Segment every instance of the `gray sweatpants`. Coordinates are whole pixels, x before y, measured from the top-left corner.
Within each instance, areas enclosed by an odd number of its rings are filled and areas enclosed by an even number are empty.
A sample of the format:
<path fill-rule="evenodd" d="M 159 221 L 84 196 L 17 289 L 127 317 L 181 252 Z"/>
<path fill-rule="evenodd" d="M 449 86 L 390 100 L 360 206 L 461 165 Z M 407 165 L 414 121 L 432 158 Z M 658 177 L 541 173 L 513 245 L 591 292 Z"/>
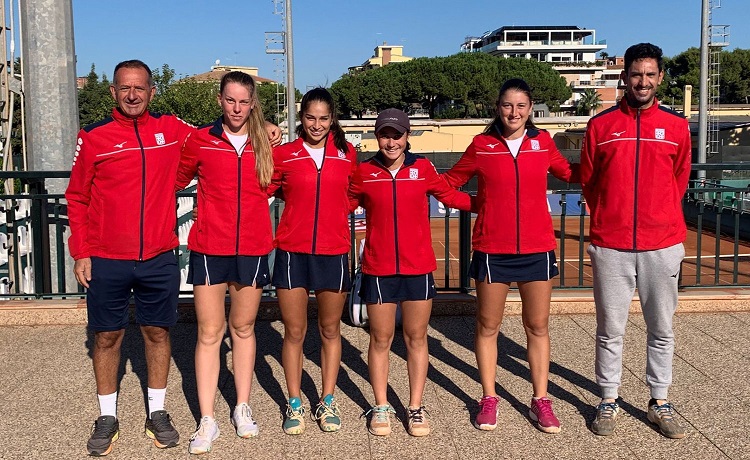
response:
<path fill-rule="evenodd" d="M 622 372 L 623 339 L 625 332 L 630 304 L 637 286 L 647 331 L 647 353 L 646 380 L 653 399 L 667 399 L 668 389 L 672 380 L 672 366 L 674 349 L 673 316 L 677 307 L 677 296 L 680 265 L 684 255 L 684 248 L 681 243 L 664 249 L 645 251 L 627 251 L 604 248 L 590 245 L 587 251 L 592 261 L 594 295 L 597 322 L 595 371 L 602 398 L 617 398 Z"/>

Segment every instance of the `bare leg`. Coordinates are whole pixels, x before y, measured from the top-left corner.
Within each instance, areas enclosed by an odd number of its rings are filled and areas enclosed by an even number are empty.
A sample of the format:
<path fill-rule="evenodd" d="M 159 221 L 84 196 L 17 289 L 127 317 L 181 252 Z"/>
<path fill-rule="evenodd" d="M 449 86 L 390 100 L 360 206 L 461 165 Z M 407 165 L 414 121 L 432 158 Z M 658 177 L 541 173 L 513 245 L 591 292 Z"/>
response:
<path fill-rule="evenodd" d="M 527 339 L 527 357 L 530 369 L 533 391 L 533 396 L 538 398 L 547 396 L 548 379 L 550 359 L 549 317 L 552 281 L 518 282 L 522 303 L 522 317 Z"/>
<path fill-rule="evenodd" d="M 370 329 L 370 341 L 368 351 L 368 364 L 369 376 L 375 399 L 377 405 L 387 405 L 387 391 L 389 367 L 389 355 L 395 332 L 396 303 L 385 303 L 383 304 L 367 304 Z"/>
<path fill-rule="evenodd" d="M 322 345 L 321 350 L 322 396 L 334 393 L 341 362 L 342 347 L 341 338 L 341 319 L 347 292 L 320 290 L 316 292 L 318 304 L 318 324 Z"/>
<path fill-rule="evenodd" d="M 284 289 L 276 288 L 284 327 L 284 336 L 282 346 L 282 361 L 289 398 L 301 396 L 301 382 L 303 363 L 303 345 L 307 329 L 307 314 L 309 295 L 307 290 L 303 288 Z"/>
<path fill-rule="evenodd" d="M 116 331 L 105 331 L 95 332 L 93 354 L 93 365 L 98 395 L 104 395 L 111 394 L 117 391 L 117 380 L 120 358 L 121 346 L 125 331 L 124 328 Z"/>
<path fill-rule="evenodd" d="M 199 404 L 202 416 L 214 417 L 214 406 L 219 374 L 220 362 L 219 354 L 220 346 L 226 330 L 225 309 L 225 298 L 227 287 L 226 283 L 214 285 L 194 285 L 195 307 L 198 326 L 198 337 L 195 352 L 195 370 Z"/>
<path fill-rule="evenodd" d="M 429 365 L 429 357 L 427 337 L 427 332 L 432 306 L 432 299 L 419 301 L 408 301 L 402 302 L 403 333 L 407 351 L 407 366 L 409 379 L 410 393 L 409 407 L 417 408 L 422 406 L 422 401 Z"/>
<path fill-rule="evenodd" d="M 155 326 L 141 326 L 142 334 L 144 338 L 148 377 L 148 387 L 156 389 L 166 388 L 171 358 L 171 344 L 170 340 L 169 329 L 165 327 Z"/>
<path fill-rule="evenodd" d="M 495 386 L 498 355 L 498 337 L 503 318 L 506 298 L 510 285 L 505 283 L 487 283 L 482 281 L 477 283 L 477 303 L 475 345 L 475 353 L 483 392 L 484 396 L 496 396 Z"/>
<path fill-rule="evenodd" d="M 262 287 L 250 286 L 245 286 L 232 282 L 229 286 L 231 304 L 229 316 L 229 329 L 232 342 L 232 359 L 235 385 L 238 405 L 242 403 L 248 403 L 252 384 L 256 353 L 256 338 L 254 329 L 262 293 Z"/>

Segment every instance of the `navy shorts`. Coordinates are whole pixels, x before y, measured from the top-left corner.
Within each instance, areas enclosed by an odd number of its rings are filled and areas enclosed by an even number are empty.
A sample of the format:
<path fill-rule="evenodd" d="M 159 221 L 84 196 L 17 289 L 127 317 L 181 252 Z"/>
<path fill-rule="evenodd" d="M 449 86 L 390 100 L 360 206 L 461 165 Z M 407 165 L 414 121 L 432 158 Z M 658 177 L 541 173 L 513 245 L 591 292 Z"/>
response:
<path fill-rule="evenodd" d="M 322 290 L 349 291 L 351 287 L 351 277 L 349 269 L 348 253 L 340 255 L 316 255 L 290 252 L 276 248 L 273 276 L 273 284 L 276 288 L 289 289 L 302 287 L 308 290 Z"/>
<path fill-rule="evenodd" d="M 240 285 L 262 287 L 270 283 L 270 274 L 268 262 L 268 256 L 213 256 L 191 251 L 189 261 L 189 267 L 187 283 L 195 285 L 214 285 L 224 283 L 234 282 Z"/>
<path fill-rule="evenodd" d="M 422 275 L 405 275 L 379 276 L 363 274 L 361 287 L 359 293 L 361 299 L 368 304 L 396 303 L 402 301 L 411 301 L 428 300 L 434 298 L 436 294 L 434 279 L 432 273 Z"/>
<path fill-rule="evenodd" d="M 527 254 L 488 254 L 475 250 L 472 259 L 469 270 L 469 276 L 477 281 L 484 281 L 488 283 L 503 283 L 537 281 L 546 281 L 559 274 L 554 250 L 547 252 Z"/>
<path fill-rule="evenodd" d="M 180 280 L 179 268 L 174 252 L 169 251 L 144 261 L 120 260 L 91 256 L 92 276 L 87 293 L 88 327 L 95 331 L 113 331 L 122 329 L 129 323 L 129 309 L 131 294 L 134 298 L 136 322 L 140 325 L 170 327 L 177 323 L 177 308 Z"/>

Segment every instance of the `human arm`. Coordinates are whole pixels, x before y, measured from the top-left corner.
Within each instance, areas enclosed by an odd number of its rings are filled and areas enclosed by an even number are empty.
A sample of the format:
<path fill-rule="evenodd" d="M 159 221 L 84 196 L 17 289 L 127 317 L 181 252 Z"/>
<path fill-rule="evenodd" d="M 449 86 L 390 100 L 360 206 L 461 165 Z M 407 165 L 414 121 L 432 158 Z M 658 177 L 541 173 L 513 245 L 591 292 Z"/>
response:
<path fill-rule="evenodd" d="M 687 120 L 685 120 L 681 138 L 678 145 L 678 149 L 674 165 L 674 170 L 675 180 L 680 192 L 680 196 L 684 196 L 688 186 L 691 169 L 691 159 L 692 153 L 690 132 L 687 124 Z"/>
<path fill-rule="evenodd" d="M 74 274 L 77 281 L 80 284 L 85 288 L 89 288 L 89 283 L 91 279 L 91 260 L 89 257 L 86 257 L 75 260 L 74 267 Z"/>
<path fill-rule="evenodd" d="M 88 242 L 89 206 L 91 199 L 91 189 L 95 174 L 94 155 L 90 147 L 91 143 L 86 134 L 82 129 L 79 134 L 68 186 L 65 193 L 67 204 L 67 211 L 71 234 L 68 241 L 70 254 L 75 259 L 88 258 L 90 254 L 90 248 Z"/>
<path fill-rule="evenodd" d="M 360 204 L 363 183 L 361 174 L 359 169 L 356 169 L 352 177 L 350 182 L 348 191 L 349 205 L 349 211 L 354 212 Z"/>
<path fill-rule="evenodd" d="M 476 173 L 476 150 L 475 143 L 472 142 L 458 161 L 450 170 L 442 174 L 442 176 L 450 187 L 455 188 L 461 187 L 469 181 Z"/>
<path fill-rule="evenodd" d="M 594 173 L 596 144 L 595 137 L 595 130 L 591 123 L 589 123 L 585 132 L 581 154 L 579 172 L 579 176 L 584 196 L 591 208 L 593 201 L 593 192 L 596 178 Z"/>
<path fill-rule="evenodd" d="M 560 152 L 554 144 L 554 143 L 550 138 L 549 159 L 549 172 L 555 177 L 569 183 L 576 183 L 580 182 L 580 163 L 570 163 Z"/>
<path fill-rule="evenodd" d="M 198 164 L 198 153 L 199 149 L 195 141 L 193 133 L 192 133 L 187 136 L 181 150 L 180 160 L 178 168 L 175 189 L 177 191 L 184 189 L 194 178 L 197 172 Z"/>
<path fill-rule="evenodd" d="M 448 207 L 466 211 L 471 210 L 471 198 L 468 193 L 459 191 L 451 187 L 443 175 L 438 174 L 433 164 L 431 163 L 426 168 L 427 191 Z"/>
<path fill-rule="evenodd" d="M 272 147 L 275 147 L 281 145 L 282 139 L 281 131 L 278 126 L 267 121 L 266 120 L 265 125 L 269 141 Z"/>

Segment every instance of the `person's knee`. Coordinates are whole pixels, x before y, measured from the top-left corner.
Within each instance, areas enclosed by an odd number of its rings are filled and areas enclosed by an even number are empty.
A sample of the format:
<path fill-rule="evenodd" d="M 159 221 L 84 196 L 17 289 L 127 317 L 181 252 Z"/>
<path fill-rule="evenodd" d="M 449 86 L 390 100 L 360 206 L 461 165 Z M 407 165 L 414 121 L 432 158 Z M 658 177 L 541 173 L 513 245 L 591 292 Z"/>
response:
<path fill-rule="evenodd" d="M 154 326 L 144 326 L 141 328 L 144 339 L 147 343 L 160 344 L 169 343 L 170 338 L 169 331 L 168 327 Z"/>
<path fill-rule="evenodd" d="M 373 332 L 371 329 L 370 339 L 371 345 L 374 349 L 378 351 L 389 350 L 393 339 L 394 335 L 393 331 Z"/>
<path fill-rule="evenodd" d="M 231 323 L 229 325 L 232 336 L 242 340 L 248 339 L 254 337 L 255 320 L 250 322 L 246 322 L 239 324 L 235 324 Z"/>
<path fill-rule="evenodd" d="M 320 324 L 319 328 L 321 339 L 327 341 L 340 340 L 340 320 L 332 323 L 326 324 Z"/>
<path fill-rule="evenodd" d="M 421 330 L 404 331 L 404 340 L 407 348 L 412 349 L 422 348 L 427 346 L 427 330 Z"/>
<path fill-rule="evenodd" d="M 500 330 L 501 324 L 500 322 L 479 317 L 481 318 L 477 318 L 476 327 L 476 335 L 483 337 L 490 337 L 497 336 Z"/>
<path fill-rule="evenodd" d="M 306 335 L 307 325 L 306 323 L 302 323 L 298 324 L 285 324 L 284 331 L 284 342 L 291 343 L 299 345 L 304 341 Z"/>
<path fill-rule="evenodd" d="M 524 327 L 526 331 L 527 336 L 540 337 L 547 337 L 549 334 L 548 321 L 545 317 L 544 319 L 532 320 L 524 321 Z"/>
<path fill-rule="evenodd" d="M 214 346 L 220 343 L 224 336 L 226 329 L 226 323 L 222 323 L 221 325 L 216 325 L 212 326 L 199 324 L 197 334 L 198 341 L 201 345 L 208 346 Z"/>
<path fill-rule="evenodd" d="M 119 330 L 115 331 L 101 331 L 95 333 L 95 346 L 99 349 L 110 349 L 115 348 L 119 346 L 124 335 L 124 330 Z"/>

